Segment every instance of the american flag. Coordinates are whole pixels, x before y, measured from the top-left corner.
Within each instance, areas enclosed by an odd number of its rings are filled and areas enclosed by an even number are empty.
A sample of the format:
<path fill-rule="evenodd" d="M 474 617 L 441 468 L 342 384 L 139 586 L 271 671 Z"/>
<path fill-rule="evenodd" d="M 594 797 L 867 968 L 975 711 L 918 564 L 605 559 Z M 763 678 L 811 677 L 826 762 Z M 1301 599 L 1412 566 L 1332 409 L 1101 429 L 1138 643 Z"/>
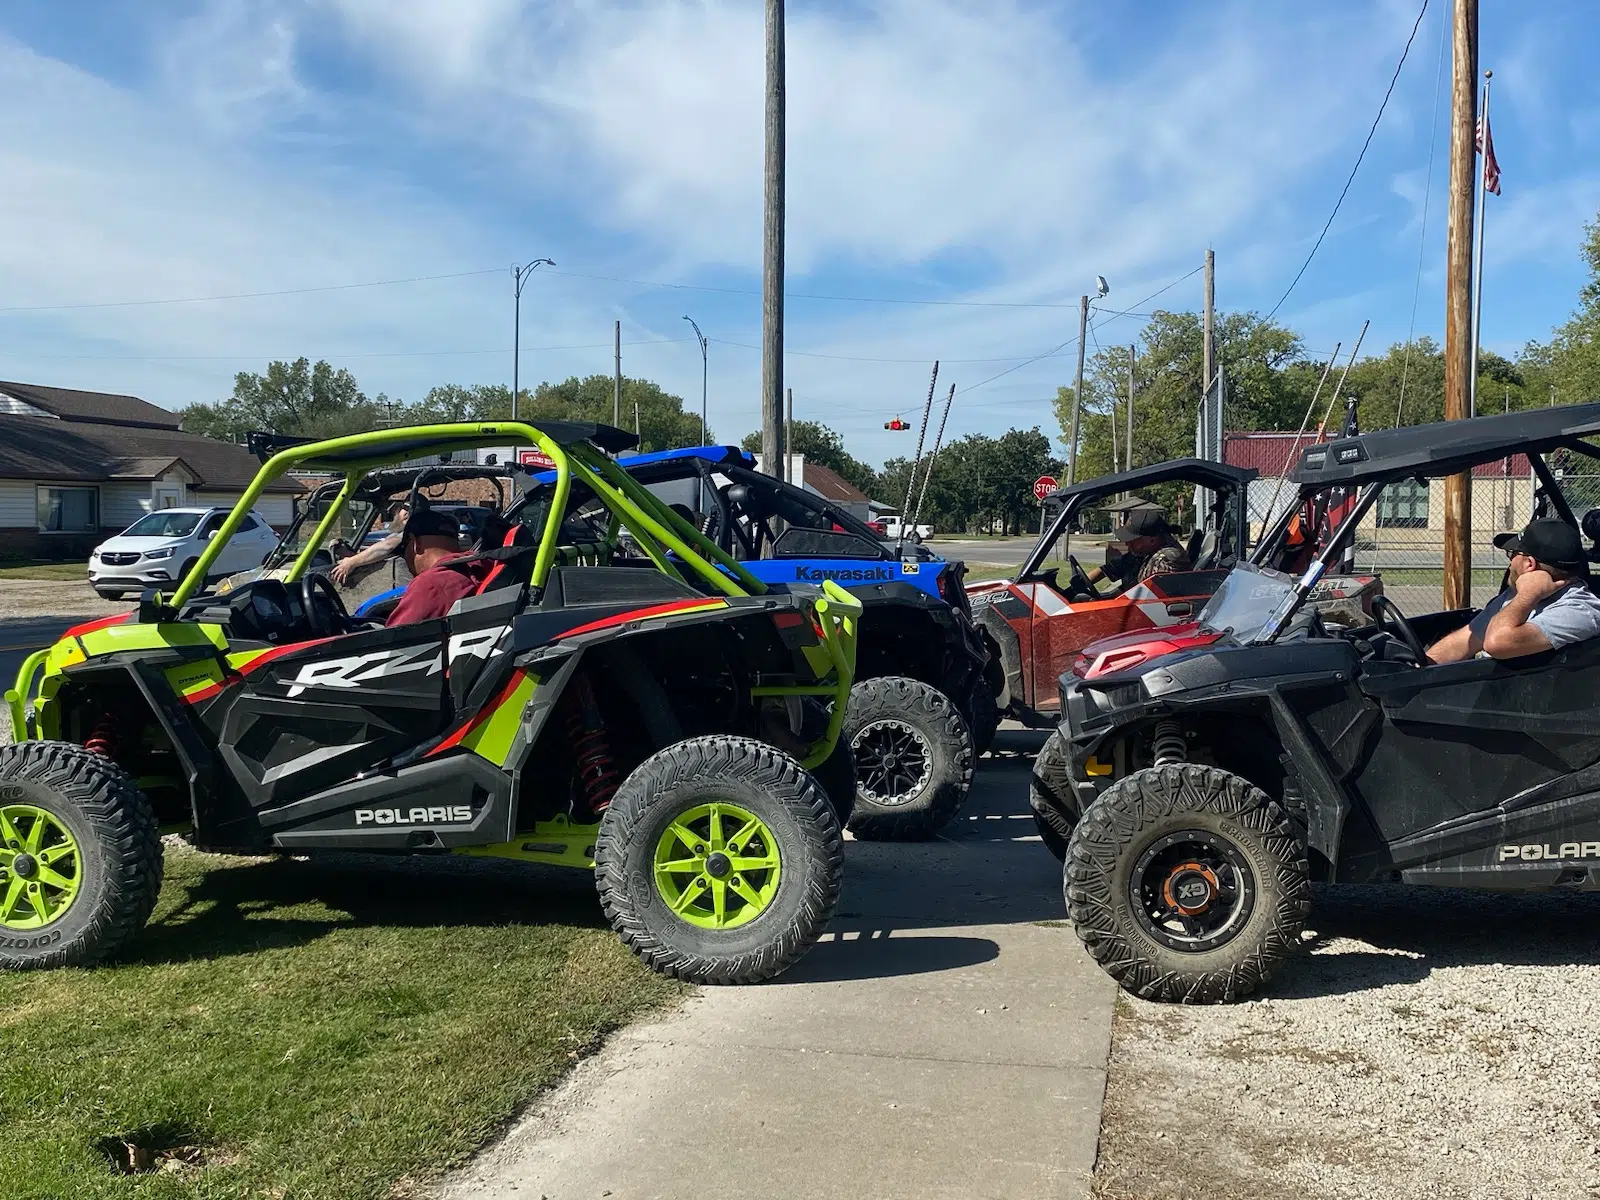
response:
<path fill-rule="evenodd" d="M 1483 179 L 1486 191 L 1497 195 L 1501 195 L 1500 180 L 1500 171 L 1493 147 L 1492 133 L 1487 118 L 1482 118 L 1478 123 L 1476 138 L 1476 150 L 1484 156 Z"/>

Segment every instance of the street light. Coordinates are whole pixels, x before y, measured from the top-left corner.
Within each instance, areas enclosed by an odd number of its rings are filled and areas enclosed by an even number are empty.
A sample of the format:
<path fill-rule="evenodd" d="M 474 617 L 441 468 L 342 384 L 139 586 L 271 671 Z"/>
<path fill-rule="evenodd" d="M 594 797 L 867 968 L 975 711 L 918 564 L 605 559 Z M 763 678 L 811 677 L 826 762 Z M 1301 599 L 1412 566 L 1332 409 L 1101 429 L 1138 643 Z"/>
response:
<path fill-rule="evenodd" d="M 548 258 L 538 258 L 521 267 L 513 265 L 515 322 L 513 380 L 511 415 L 513 422 L 518 419 L 520 339 L 520 299 L 526 280 L 541 265 L 557 266 L 555 262 Z"/>
<path fill-rule="evenodd" d="M 705 445 L 707 441 L 707 410 L 706 406 L 707 384 L 707 355 L 708 339 L 702 333 L 696 322 L 688 315 L 684 315 L 682 319 L 690 323 L 695 333 L 702 356 L 702 403 L 701 444 Z"/>

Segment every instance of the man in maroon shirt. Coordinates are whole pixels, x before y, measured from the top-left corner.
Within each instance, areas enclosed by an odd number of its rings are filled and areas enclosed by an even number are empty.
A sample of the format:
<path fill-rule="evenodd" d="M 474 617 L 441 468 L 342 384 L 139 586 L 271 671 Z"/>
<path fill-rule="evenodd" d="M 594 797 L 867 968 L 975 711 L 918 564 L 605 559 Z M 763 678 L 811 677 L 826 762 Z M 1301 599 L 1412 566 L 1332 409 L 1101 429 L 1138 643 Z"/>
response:
<path fill-rule="evenodd" d="M 409 513 L 403 530 L 401 552 L 414 577 L 385 622 L 388 627 L 443 618 L 458 600 L 473 594 L 491 569 L 491 563 L 461 554 L 458 544 L 458 524 L 454 518 L 420 505 Z"/>

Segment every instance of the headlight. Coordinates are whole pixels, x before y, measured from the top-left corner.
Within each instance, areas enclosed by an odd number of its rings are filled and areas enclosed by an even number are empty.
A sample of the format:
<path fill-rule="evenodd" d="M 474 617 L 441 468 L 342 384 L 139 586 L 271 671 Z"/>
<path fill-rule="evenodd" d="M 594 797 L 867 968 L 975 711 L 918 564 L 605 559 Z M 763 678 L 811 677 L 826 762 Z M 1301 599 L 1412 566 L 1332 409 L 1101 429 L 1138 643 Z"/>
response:
<path fill-rule="evenodd" d="M 175 548 L 169 547 L 145 552 L 142 557 L 147 560 L 160 560 L 167 559 L 173 556 Z"/>

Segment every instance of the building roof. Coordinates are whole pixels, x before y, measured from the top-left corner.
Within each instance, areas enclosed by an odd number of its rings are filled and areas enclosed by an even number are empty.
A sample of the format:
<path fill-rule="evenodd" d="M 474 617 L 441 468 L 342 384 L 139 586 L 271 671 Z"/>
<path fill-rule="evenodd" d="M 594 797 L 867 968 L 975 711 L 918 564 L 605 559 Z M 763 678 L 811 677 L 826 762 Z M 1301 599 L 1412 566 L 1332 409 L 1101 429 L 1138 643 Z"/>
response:
<path fill-rule="evenodd" d="M 178 429 L 180 422 L 180 415 L 131 395 L 103 393 L 6 381 L 0 381 L 0 392 L 62 420 L 162 429 Z"/>
<path fill-rule="evenodd" d="M 866 495 L 830 468 L 817 463 L 805 462 L 802 469 L 804 485 L 827 500 L 846 503 L 860 503 L 869 500 Z"/>
<path fill-rule="evenodd" d="M 0 479 L 76 482 L 100 482 L 116 479 L 154 479 L 174 468 L 186 469 L 200 490 L 242 491 L 254 480 L 260 464 L 244 447 L 171 428 L 130 427 L 50 418 L 0 414 Z M 269 486 L 271 493 L 298 493 L 303 485 L 285 476 Z"/>

